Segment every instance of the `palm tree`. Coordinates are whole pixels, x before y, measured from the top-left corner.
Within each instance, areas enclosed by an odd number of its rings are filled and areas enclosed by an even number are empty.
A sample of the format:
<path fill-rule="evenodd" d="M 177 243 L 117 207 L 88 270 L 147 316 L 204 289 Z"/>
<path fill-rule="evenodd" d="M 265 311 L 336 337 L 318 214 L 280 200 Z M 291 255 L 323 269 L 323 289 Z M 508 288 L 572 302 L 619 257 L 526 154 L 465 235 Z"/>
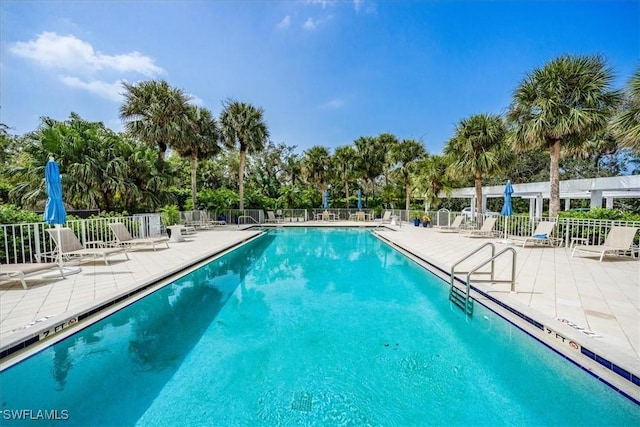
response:
<path fill-rule="evenodd" d="M 612 123 L 614 132 L 620 140 L 621 145 L 640 151 L 640 68 L 638 68 L 633 75 L 628 83 L 627 92 L 624 108 L 617 116 Z"/>
<path fill-rule="evenodd" d="M 238 144 L 240 157 L 238 170 L 239 192 L 239 209 L 244 211 L 244 172 L 247 152 L 257 152 L 261 151 L 267 142 L 269 137 L 269 132 L 263 118 L 264 113 L 261 108 L 257 108 L 249 104 L 232 100 L 228 100 L 223 103 L 223 110 L 221 113 L 219 122 L 221 127 L 223 140 L 229 148 L 234 148 Z"/>
<path fill-rule="evenodd" d="M 505 126 L 500 116 L 487 114 L 479 114 L 460 121 L 456 128 L 454 137 L 448 141 L 444 149 L 444 153 L 450 163 L 449 172 L 454 178 L 467 177 L 473 177 L 476 192 L 477 212 L 482 212 L 482 182 L 483 176 L 499 173 L 504 165 L 501 161 L 504 155 Z"/>
<path fill-rule="evenodd" d="M 349 208 L 349 185 L 354 176 L 354 167 L 357 153 L 353 147 L 349 146 L 341 146 L 336 149 L 333 157 L 333 161 L 337 179 L 344 187 L 346 202 L 346 207 Z"/>
<path fill-rule="evenodd" d="M 321 194 L 324 194 L 327 188 L 327 180 L 330 169 L 331 157 L 327 148 L 322 146 L 314 146 L 304 151 L 302 161 L 304 174 L 308 183 L 319 186 Z"/>
<path fill-rule="evenodd" d="M 548 150 L 550 154 L 550 195 L 549 216 L 556 217 L 560 208 L 559 185 L 559 161 L 563 151 L 574 151 L 600 131 L 604 129 L 612 116 L 621 98 L 620 93 L 610 89 L 613 81 L 612 71 L 605 66 L 605 62 L 600 56 L 572 56 L 566 55 L 553 60 L 546 64 L 544 68 L 537 68 L 527 76 L 514 93 L 512 103 L 507 114 L 507 118 L 512 128 L 508 138 L 514 146 L 525 149 L 539 149 Z"/>
<path fill-rule="evenodd" d="M 125 121 L 125 129 L 128 133 L 153 147 L 157 146 L 159 150 L 159 158 L 164 160 L 167 148 L 178 143 L 183 136 L 188 122 L 189 97 L 180 89 L 172 88 L 165 80 L 159 81 L 152 80 L 135 83 L 123 83 L 125 90 L 125 100 L 120 109 L 120 118 Z"/>
<path fill-rule="evenodd" d="M 450 194 L 453 187 L 447 171 L 449 165 L 444 156 L 438 155 L 428 155 L 417 163 L 417 187 L 424 192 L 425 198 L 425 204 L 436 209 L 440 202 L 439 194 Z"/>
<path fill-rule="evenodd" d="M 416 170 L 417 162 L 421 160 L 426 154 L 426 150 L 421 142 L 413 139 L 405 139 L 400 142 L 391 146 L 389 153 L 389 157 L 390 163 L 396 167 L 394 171 L 398 176 L 400 181 L 404 184 L 405 190 L 405 208 L 408 212 L 410 208 L 411 186 L 411 179 Z"/>
<path fill-rule="evenodd" d="M 366 183 L 370 183 L 372 197 L 375 197 L 375 180 L 383 173 L 385 165 L 386 149 L 389 148 L 382 145 L 380 138 L 372 137 L 360 137 L 354 141 L 357 154 L 356 163 L 356 172 Z"/>
<path fill-rule="evenodd" d="M 176 150 L 182 157 L 186 157 L 190 159 L 191 173 L 191 185 L 192 203 L 193 209 L 197 209 L 197 174 L 198 160 L 213 157 L 221 151 L 218 145 L 219 137 L 219 131 L 216 122 L 211 113 L 208 109 L 190 106 L 187 113 L 189 120 L 189 125 L 183 138 L 175 143 Z"/>

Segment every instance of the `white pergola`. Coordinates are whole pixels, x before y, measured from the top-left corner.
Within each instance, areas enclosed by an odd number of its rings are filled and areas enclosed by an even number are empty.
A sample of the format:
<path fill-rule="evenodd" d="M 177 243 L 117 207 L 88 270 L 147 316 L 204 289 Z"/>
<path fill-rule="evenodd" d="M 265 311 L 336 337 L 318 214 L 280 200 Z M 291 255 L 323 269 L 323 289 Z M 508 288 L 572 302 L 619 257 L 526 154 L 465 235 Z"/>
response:
<path fill-rule="evenodd" d="M 587 179 L 567 180 L 560 182 L 560 198 L 565 202 L 565 210 L 569 209 L 571 199 L 590 199 L 590 208 L 601 208 L 604 200 L 607 208 L 613 208 L 613 200 L 621 198 L 640 198 L 640 175 L 623 176 Z M 549 182 L 513 184 L 514 192 L 511 196 L 530 199 L 530 214 L 540 218 L 542 214 L 544 199 L 550 199 Z M 486 211 L 486 202 L 488 198 L 503 197 L 504 185 L 499 186 L 483 186 L 482 209 Z M 476 205 L 475 188 L 470 186 L 465 188 L 455 189 L 449 197 L 472 199 L 471 206 L 473 211 Z M 446 196 L 440 193 L 439 198 L 445 198 Z"/>

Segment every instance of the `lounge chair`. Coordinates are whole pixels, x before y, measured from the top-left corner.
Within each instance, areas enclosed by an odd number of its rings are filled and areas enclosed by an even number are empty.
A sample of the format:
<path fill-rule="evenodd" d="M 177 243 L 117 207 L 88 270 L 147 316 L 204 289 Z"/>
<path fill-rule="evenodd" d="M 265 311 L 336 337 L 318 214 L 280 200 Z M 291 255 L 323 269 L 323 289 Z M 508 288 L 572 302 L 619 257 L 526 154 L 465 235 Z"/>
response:
<path fill-rule="evenodd" d="M 169 238 L 163 236 L 159 237 L 141 238 L 133 238 L 124 224 L 115 222 L 117 223 L 109 223 L 109 226 L 115 235 L 118 246 L 126 248 L 130 248 L 134 246 L 152 246 L 154 251 L 156 250 L 156 244 L 165 244 L 168 249 L 170 244 L 168 244 Z"/>
<path fill-rule="evenodd" d="M 61 265 L 56 263 L 12 263 L 10 264 L 0 264 L 0 280 L 16 281 L 20 281 L 24 289 L 28 289 L 25 281 L 33 277 L 31 277 L 44 271 L 56 269 L 59 271 L 61 277 L 65 279 L 64 271 Z M 40 277 L 36 277 L 36 279 L 43 279 Z"/>
<path fill-rule="evenodd" d="M 602 261 L 605 255 L 617 255 L 626 252 L 631 251 L 632 256 L 635 256 L 632 245 L 638 228 L 636 227 L 618 226 L 612 226 L 605 239 L 604 243 L 599 245 L 575 245 L 572 252 L 572 258 L 576 252 L 576 251 L 600 254 L 600 262 Z"/>
<path fill-rule="evenodd" d="M 434 227 L 437 231 L 442 232 L 459 232 L 461 229 L 462 221 L 464 220 L 464 216 L 462 215 L 457 215 L 451 224 L 447 226 L 436 226 Z"/>
<path fill-rule="evenodd" d="M 509 240 L 513 241 L 514 243 L 518 243 L 522 242 L 522 248 L 529 244 L 554 246 L 562 242 L 562 239 L 552 237 L 553 232 L 556 223 L 552 221 L 544 221 L 539 223 L 531 236 L 509 236 Z"/>
<path fill-rule="evenodd" d="M 383 218 L 376 219 L 373 221 L 384 223 L 391 223 L 392 219 L 391 217 L 392 213 L 392 211 L 388 211 L 387 209 L 382 217 Z"/>
<path fill-rule="evenodd" d="M 209 216 L 208 212 L 204 211 L 202 214 L 202 216 L 204 227 L 208 228 L 212 228 L 216 226 L 219 226 L 226 225 L 226 221 L 217 220 L 213 220 L 209 218 Z"/>
<path fill-rule="evenodd" d="M 267 211 L 267 217 L 265 220 L 266 223 L 275 223 L 279 222 L 275 215 L 276 214 L 272 211 Z"/>
<path fill-rule="evenodd" d="M 93 259 L 102 258 L 107 266 L 108 264 L 107 256 L 123 253 L 128 260 L 129 258 L 125 248 L 114 248 L 104 247 L 104 242 L 89 242 L 87 247 L 84 246 L 70 228 L 63 227 L 59 228 L 58 227 L 46 230 L 54 241 L 56 245 L 56 251 L 65 259 L 78 257 L 81 260 L 86 257 L 92 257 Z"/>
<path fill-rule="evenodd" d="M 493 229 L 496 223 L 497 219 L 496 217 L 489 217 L 484 220 L 481 228 L 476 230 L 464 230 L 460 232 L 460 235 L 467 237 L 492 237 L 495 235 L 495 231 Z"/>

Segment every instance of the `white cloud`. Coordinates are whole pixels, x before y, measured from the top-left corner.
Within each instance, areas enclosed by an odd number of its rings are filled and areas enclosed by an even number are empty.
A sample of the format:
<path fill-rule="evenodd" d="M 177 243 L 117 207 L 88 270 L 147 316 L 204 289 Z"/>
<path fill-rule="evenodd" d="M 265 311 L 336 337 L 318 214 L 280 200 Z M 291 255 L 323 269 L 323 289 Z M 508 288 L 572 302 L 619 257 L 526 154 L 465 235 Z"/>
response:
<path fill-rule="evenodd" d="M 335 4 L 336 2 L 336 0 L 307 0 L 307 3 L 314 4 L 318 4 L 322 6 L 322 8 L 326 8 L 327 6 L 331 6 Z"/>
<path fill-rule="evenodd" d="M 123 99 L 123 85 L 122 87 L 123 80 L 119 80 L 113 83 L 109 83 L 97 80 L 87 81 L 83 81 L 77 77 L 73 76 L 61 76 L 60 79 L 64 84 L 71 87 L 81 89 L 96 94 L 101 97 L 109 100 L 121 102 Z"/>
<path fill-rule="evenodd" d="M 52 32 L 44 32 L 34 40 L 23 42 L 17 42 L 10 45 L 9 50 L 14 54 L 31 60 L 44 67 L 72 71 L 76 73 L 92 74 L 101 71 L 135 72 L 150 77 L 164 73 L 163 69 L 155 65 L 153 59 L 136 52 L 114 55 L 108 55 L 95 51 L 91 45 L 71 35 L 60 36 Z"/>
<path fill-rule="evenodd" d="M 332 19 L 332 15 L 327 16 L 327 17 L 319 19 L 308 18 L 302 26 L 305 30 L 311 31 L 316 29 L 319 26 L 324 24 Z"/>
<path fill-rule="evenodd" d="M 335 98 L 321 105 L 320 104 L 320 108 L 325 109 L 337 109 L 341 108 L 344 104 L 344 100 L 337 98 Z"/>
<path fill-rule="evenodd" d="M 192 94 L 188 94 L 186 95 L 190 98 L 189 100 L 189 104 L 199 107 L 201 107 L 201 108 L 205 106 L 204 101 L 200 98 Z"/>
<path fill-rule="evenodd" d="M 291 21 L 291 19 L 289 15 L 287 15 L 277 24 L 276 28 L 280 30 L 284 30 L 290 27 Z"/>
<path fill-rule="evenodd" d="M 317 24 L 316 23 L 312 18 L 308 18 L 306 22 L 303 24 L 303 28 L 307 30 L 313 30 L 315 29 Z"/>

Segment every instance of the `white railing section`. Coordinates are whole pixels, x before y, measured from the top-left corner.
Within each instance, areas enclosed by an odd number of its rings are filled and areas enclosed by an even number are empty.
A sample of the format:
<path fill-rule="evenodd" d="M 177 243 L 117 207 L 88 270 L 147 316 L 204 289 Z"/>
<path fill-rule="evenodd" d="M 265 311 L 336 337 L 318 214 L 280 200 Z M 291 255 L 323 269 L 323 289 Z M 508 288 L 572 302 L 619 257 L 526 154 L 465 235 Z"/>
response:
<path fill-rule="evenodd" d="M 54 246 L 45 230 L 54 226 L 42 222 L 18 224 L 0 224 L 0 263 L 16 263 L 38 262 L 44 259 L 53 252 Z M 70 220 L 64 226 L 72 228 L 82 242 L 101 241 L 108 245 L 116 240 L 107 224 L 111 222 L 124 222 L 134 237 L 147 237 L 160 235 L 165 232 L 160 214 L 153 213 L 121 217 L 98 218 Z M 630 226 L 640 228 L 640 221 L 601 220 L 566 218 L 554 219 L 556 225 L 552 236 L 562 239 L 564 246 L 569 247 L 572 242 L 579 239 L 581 244 L 602 244 L 612 226 Z M 265 224 L 267 217 L 265 213 L 268 209 L 244 209 L 246 210 L 206 211 L 191 211 L 181 214 L 182 222 L 188 217 L 194 220 L 224 221 L 228 224 Z M 494 228 L 496 237 L 507 236 L 531 236 L 539 222 L 553 220 L 547 217 L 535 218 L 523 215 L 515 215 L 508 217 L 500 217 Z M 317 213 L 323 213 L 324 209 L 279 209 L 273 210 L 280 223 L 314 221 Z M 450 223 L 459 212 L 442 210 L 427 212 L 433 225 Z M 353 218 L 353 214 L 360 211 L 356 208 L 328 209 L 336 220 L 346 221 Z M 413 217 L 418 212 L 399 209 L 390 209 L 394 218 L 413 226 Z M 479 228 L 484 218 L 480 216 L 476 218 L 465 217 L 463 224 L 465 228 Z M 375 219 L 376 210 L 363 209 L 368 218 Z M 635 245 L 637 249 L 640 236 L 636 235 Z"/>

